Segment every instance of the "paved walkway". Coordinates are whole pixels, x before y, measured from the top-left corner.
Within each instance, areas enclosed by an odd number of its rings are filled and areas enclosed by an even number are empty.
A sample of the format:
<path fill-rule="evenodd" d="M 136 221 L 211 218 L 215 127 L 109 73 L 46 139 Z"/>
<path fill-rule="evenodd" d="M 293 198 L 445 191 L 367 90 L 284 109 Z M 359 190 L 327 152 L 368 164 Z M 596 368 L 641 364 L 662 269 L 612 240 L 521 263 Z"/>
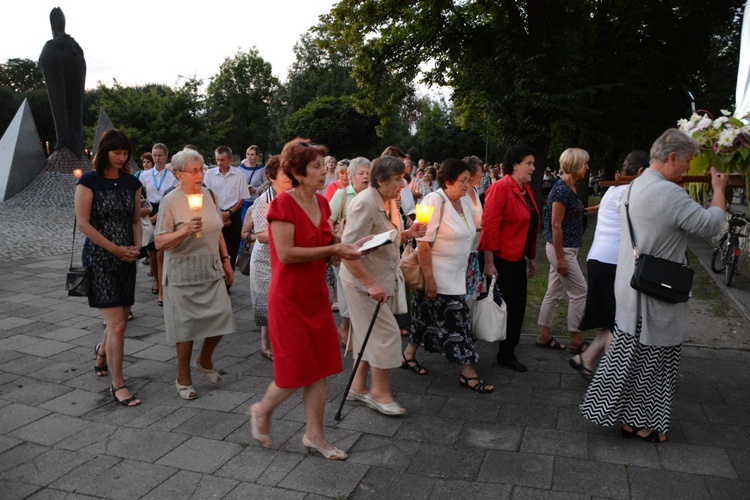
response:
<path fill-rule="evenodd" d="M 14 223 L 46 244 L 40 251 L 4 224 L 12 208 L 0 210 L 0 438 L 0 499 L 110 498 L 114 499 L 257 498 L 442 498 L 533 499 L 750 498 L 750 353 L 741 350 L 688 347 L 684 349 L 669 443 L 659 445 L 621 439 L 614 430 L 586 423 L 576 411 L 586 385 L 567 365 L 567 353 L 535 349 L 532 336 L 523 336 L 518 356 L 531 370 L 519 375 L 494 364 L 491 346 L 481 345 L 480 375 L 496 385 L 496 393 L 480 396 L 459 386 L 457 369 L 438 356 L 419 354 L 430 374 L 421 377 L 404 370 L 394 370 L 390 377 L 398 398 L 410 412 L 402 418 L 388 418 L 363 407 L 347 404 L 342 422 L 332 420 L 350 371 L 330 379 L 326 421 L 328 437 L 351 455 L 341 464 L 305 454 L 301 443 L 304 415 L 299 395 L 281 406 L 273 421 L 274 450 L 260 449 L 250 436 L 246 412 L 250 404 L 259 399 L 272 377 L 272 365 L 259 355 L 259 330 L 253 325 L 247 278 L 241 275 L 231 294 L 240 333 L 226 337 L 217 350 L 216 365 L 225 372 L 223 384 L 215 388 L 194 373 L 199 398 L 189 403 L 175 395 L 175 350 L 164 340 L 162 312 L 151 293 L 145 267 L 140 266 L 134 320 L 129 324 L 124 366 L 128 382 L 144 403 L 139 408 L 123 408 L 109 400 L 107 381 L 94 377 L 92 347 L 101 339 L 102 321 L 83 299 L 67 297 L 62 287 L 68 262 L 69 217 L 57 213 L 58 222 L 35 219 L 32 212 L 13 209 Z"/>

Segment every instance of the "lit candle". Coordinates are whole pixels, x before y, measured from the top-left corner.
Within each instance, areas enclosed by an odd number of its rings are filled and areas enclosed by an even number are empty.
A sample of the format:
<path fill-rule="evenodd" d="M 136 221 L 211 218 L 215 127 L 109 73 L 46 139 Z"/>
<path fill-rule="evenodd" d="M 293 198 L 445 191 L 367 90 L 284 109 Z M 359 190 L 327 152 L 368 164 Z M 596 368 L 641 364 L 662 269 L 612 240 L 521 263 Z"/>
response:
<path fill-rule="evenodd" d="M 80 169 L 74 169 L 73 172 L 73 174 L 76 179 L 80 179 L 80 178 L 82 175 L 82 170 Z"/>
<path fill-rule="evenodd" d="M 188 203 L 190 208 L 193 212 L 195 216 L 199 215 L 202 208 L 203 200 L 203 193 L 193 194 L 188 195 Z M 201 238 L 201 233 L 200 231 L 196 233 L 196 238 Z"/>
<path fill-rule="evenodd" d="M 435 208 L 435 207 L 431 205 L 417 204 L 416 207 L 416 219 L 418 223 L 427 224 L 430 220 Z"/>

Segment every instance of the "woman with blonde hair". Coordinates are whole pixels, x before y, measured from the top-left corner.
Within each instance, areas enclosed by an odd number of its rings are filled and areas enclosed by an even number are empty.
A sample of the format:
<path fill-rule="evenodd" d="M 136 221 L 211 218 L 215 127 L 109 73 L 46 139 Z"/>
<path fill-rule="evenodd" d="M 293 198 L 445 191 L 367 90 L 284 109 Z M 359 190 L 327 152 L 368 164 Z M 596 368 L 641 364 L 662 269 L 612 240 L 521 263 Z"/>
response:
<path fill-rule="evenodd" d="M 567 294 L 569 299 L 568 316 L 567 324 L 571 343 L 570 350 L 571 354 L 578 354 L 585 348 L 584 341 L 579 328 L 586 304 L 587 285 L 577 259 L 578 253 L 583 237 L 583 215 L 588 212 L 595 213 L 595 208 L 585 208 L 578 196 L 576 182 L 584 177 L 589 169 L 589 155 L 585 150 L 577 148 L 569 148 L 562 153 L 559 160 L 563 175 L 554 185 L 550 191 L 547 201 L 547 208 L 544 212 L 544 236 L 546 240 L 546 253 L 550 263 L 548 287 L 540 309 L 538 322 L 539 332 L 536 341 L 536 347 L 563 350 L 565 346 L 557 341 L 551 334 L 551 328 L 555 313 L 561 299 Z"/>

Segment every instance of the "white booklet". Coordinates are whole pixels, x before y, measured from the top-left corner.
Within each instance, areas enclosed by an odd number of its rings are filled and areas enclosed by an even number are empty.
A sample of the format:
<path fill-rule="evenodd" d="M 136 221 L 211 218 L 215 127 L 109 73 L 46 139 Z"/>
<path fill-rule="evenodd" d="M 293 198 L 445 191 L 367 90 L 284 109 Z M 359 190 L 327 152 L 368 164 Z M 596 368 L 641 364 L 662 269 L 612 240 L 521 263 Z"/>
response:
<path fill-rule="evenodd" d="M 374 237 L 362 245 L 358 251 L 363 252 L 374 249 L 386 244 L 393 243 L 399 235 L 399 230 L 394 229 L 372 236 Z"/>

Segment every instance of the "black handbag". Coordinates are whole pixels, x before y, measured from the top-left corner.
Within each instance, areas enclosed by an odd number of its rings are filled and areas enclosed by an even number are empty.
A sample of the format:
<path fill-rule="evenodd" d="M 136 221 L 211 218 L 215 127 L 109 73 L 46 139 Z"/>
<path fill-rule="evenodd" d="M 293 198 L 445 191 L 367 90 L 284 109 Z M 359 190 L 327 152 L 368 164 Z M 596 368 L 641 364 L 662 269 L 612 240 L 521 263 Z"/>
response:
<path fill-rule="evenodd" d="M 73 237 L 73 241 L 71 249 L 71 257 L 69 271 L 67 272 L 65 289 L 68 291 L 68 296 L 83 297 L 88 297 L 90 286 L 90 272 L 89 268 L 84 266 L 78 267 L 73 267 L 73 255 L 75 242 L 76 224 L 76 219 L 74 216 Z"/>
<path fill-rule="evenodd" d="M 628 192 L 628 197 L 625 203 L 627 220 L 635 258 L 635 268 L 630 284 L 632 288 L 649 296 L 668 303 L 679 303 L 688 301 L 695 272 L 686 265 L 647 254 L 638 254 L 633 228 L 629 216 L 629 200 L 631 187 Z"/>
<path fill-rule="evenodd" d="M 252 250 L 253 243 L 249 236 L 244 240 L 237 259 L 237 266 L 241 274 L 248 276 L 250 273 L 250 265 Z"/>

